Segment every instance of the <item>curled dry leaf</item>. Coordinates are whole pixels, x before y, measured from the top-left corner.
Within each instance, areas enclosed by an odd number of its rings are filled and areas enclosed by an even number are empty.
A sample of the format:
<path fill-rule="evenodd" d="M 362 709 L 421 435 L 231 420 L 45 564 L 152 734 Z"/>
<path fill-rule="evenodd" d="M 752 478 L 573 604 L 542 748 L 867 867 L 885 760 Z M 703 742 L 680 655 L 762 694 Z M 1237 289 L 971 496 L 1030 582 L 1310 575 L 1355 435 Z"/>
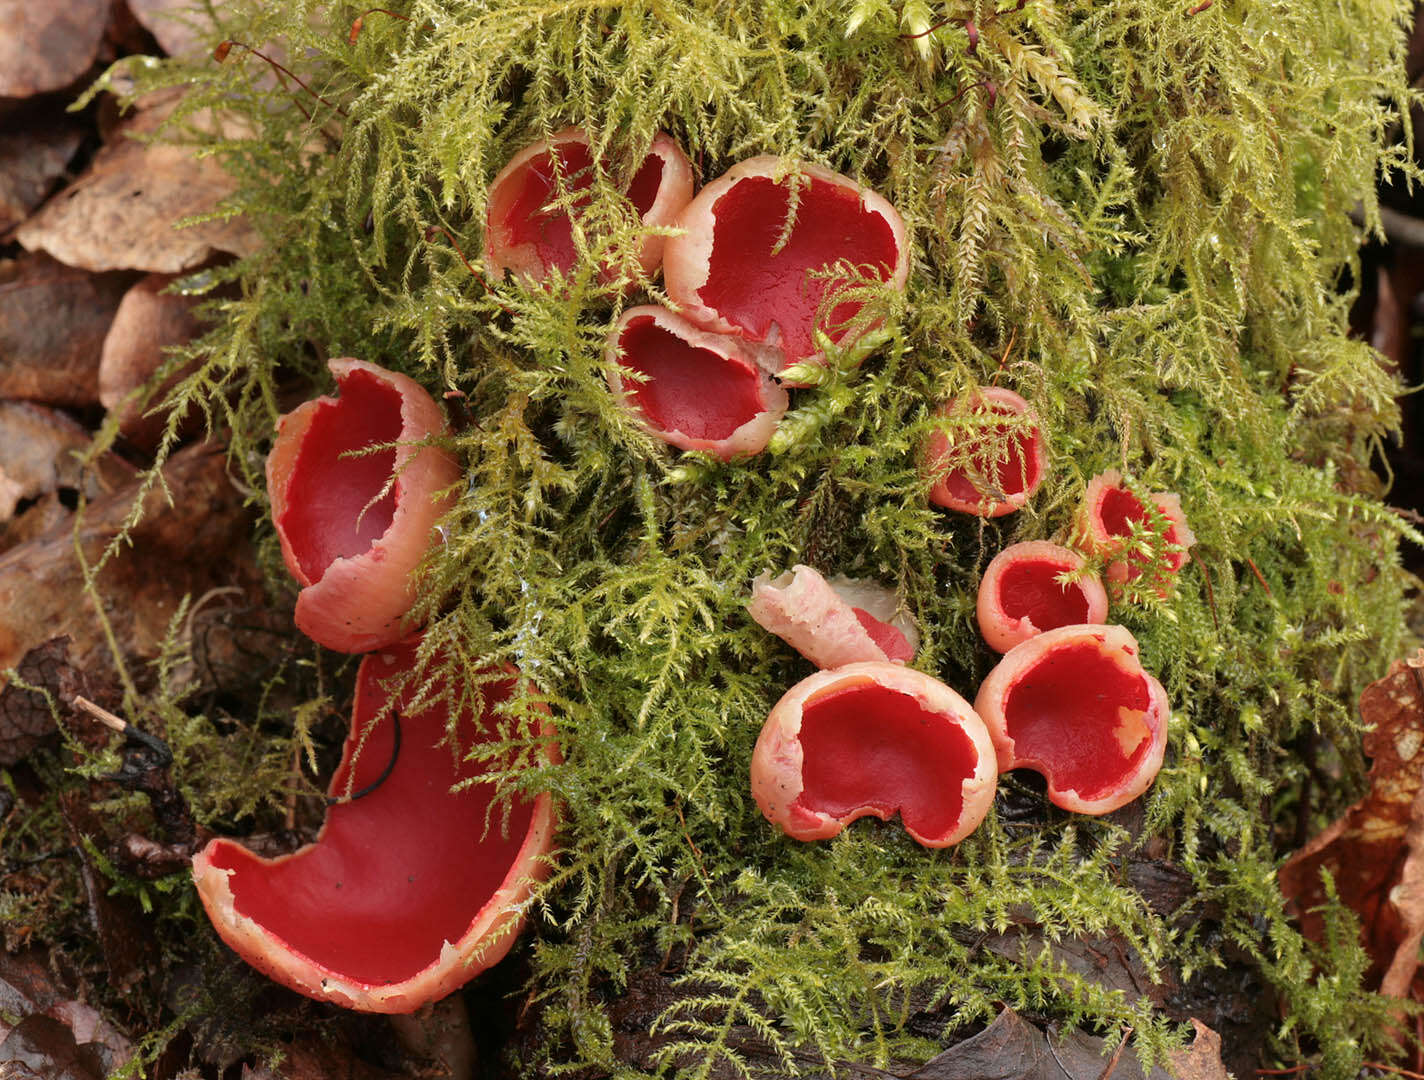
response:
<path fill-rule="evenodd" d="M 30 0 L 0 0 L 0 74 L 0 97 L 23 98 L 65 88 L 83 76 L 95 59 L 109 16 L 109 0 L 48 0 L 44 3 L 35 3 Z"/>
<path fill-rule="evenodd" d="M 77 490 L 92 498 L 113 490 L 132 478 L 134 469 L 113 455 L 103 455 L 96 469 L 84 469 L 80 456 L 90 443 L 90 433 L 66 414 L 45 407 L 22 402 L 0 401 L 0 522 L 12 517 L 20 501 L 34 499 L 62 488 Z"/>
<path fill-rule="evenodd" d="M 120 431 L 136 445 L 149 451 L 157 445 L 167 421 L 167 414 L 144 415 L 183 374 L 175 371 L 155 396 L 142 406 L 134 395 L 161 366 L 166 348 L 185 344 L 202 333 L 206 325 L 193 314 L 201 297 L 163 293 L 175 280 L 175 275 L 150 274 L 133 286 L 123 297 L 103 343 L 99 371 L 99 398 L 108 412 L 117 413 Z"/>
<path fill-rule="evenodd" d="M 87 682 L 82 673 L 68 661 L 69 637 L 61 635 L 44 642 L 29 650 L 17 666 L 19 681 L 35 689 L 24 689 L 12 683 L 0 691 L 0 765 L 13 765 L 25 757 L 57 729 L 44 690 L 57 702 L 70 700 L 76 694 L 87 693 Z"/>
<path fill-rule="evenodd" d="M 1420 943 L 1424 938 L 1424 745 L 1424 669 L 1424 655 L 1408 661 L 1394 661 L 1385 677 L 1367 687 L 1361 696 L 1360 711 L 1365 724 L 1364 751 L 1372 760 L 1367 795 L 1280 867 L 1279 881 L 1307 937 L 1322 941 L 1325 926 L 1318 910 L 1326 899 L 1320 871 L 1329 870 L 1341 900 L 1358 914 L 1365 946 L 1373 962 L 1367 980 L 1384 994 L 1424 1001 L 1424 985 L 1418 977 Z"/>
<path fill-rule="evenodd" d="M 162 49 L 171 57 L 192 58 L 206 51 L 209 41 L 216 40 L 218 30 L 210 14 L 211 9 L 208 5 L 196 4 L 191 0 L 127 0 L 127 5 L 136 20 L 151 33 Z"/>
<path fill-rule="evenodd" d="M 25 219 L 40 203 L 63 174 L 66 166 L 78 148 L 84 130 L 72 122 L 47 117 L 43 124 L 34 124 L 0 135 L 0 234 Z"/>
<path fill-rule="evenodd" d="M 153 658 L 173 614 L 184 595 L 200 596 L 213 587 L 256 582 L 257 574 L 247 543 L 251 524 L 240 495 L 228 481 L 224 452 L 208 443 L 177 453 L 163 469 L 172 504 L 156 486 L 143 498 L 144 519 L 132 531 L 132 547 L 125 547 L 99 575 L 98 586 L 121 649 L 132 660 Z M 83 586 L 83 575 L 74 553 L 75 538 L 67 531 L 40 537 L 0 555 L 0 669 L 15 665 L 30 648 L 60 633 L 73 638 L 72 663 L 92 673 L 110 667 L 108 647 Z M 77 538 L 92 565 L 123 524 L 136 495 L 136 486 L 130 485 L 89 505 Z"/>
<path fill-rule="evenodd" d="M 219 252 L 241 255 L 256 250 L 256 235 L 243 217 L 218 219 L 180 229 L 173 227 L 184 218 L 214 211 L 234 190 L 235 184 L 213 157 L 199 158 L 193 146 L 137 140 L 154 137 L 177 102 L 171 97 L 138 112 L 118 129 L 112 142 L 102 148 L 82 177 L 53 198 L 15 231 L 16 239 L 30 251 L 44 250 L 66 264 L 94 271 L 125 269 L 174 273 L 194 268 Z M 211 118 L 193 117 L 193 125 L 216 126 Z"/>
<path fill-rule="evenodd" d="M 87 407 L 99 404 L 98 374 L 100 349 L 123 296 L 133 279 L 129 274 L 94 274 L 68 267 L 41 253 L 0 264 L 0 398 L 36 401 L 59 406 Z"/>

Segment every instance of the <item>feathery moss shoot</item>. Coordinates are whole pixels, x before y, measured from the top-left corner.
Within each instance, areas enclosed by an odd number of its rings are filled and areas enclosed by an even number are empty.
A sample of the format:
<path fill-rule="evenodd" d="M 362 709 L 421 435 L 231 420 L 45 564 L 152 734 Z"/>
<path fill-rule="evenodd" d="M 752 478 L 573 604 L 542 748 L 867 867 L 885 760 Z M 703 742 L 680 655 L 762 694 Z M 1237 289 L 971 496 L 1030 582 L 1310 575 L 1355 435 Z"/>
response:
<path fill-rule="evenodd" d="M 413 1 L 348 33 L 360 9 L 299 0 L 222 8 L 228 35 L 280 49 L 311 92 L 273 79 L 255 56 L 142 70 L 140 85 L 189 84 L 181 115 L 210 106 L 244 115 L 214 147 L 244 184 L 232 203 L 265 234 L 267 246 L 230 272 L 242 282 L 218 329 L 189 351 L 201 363 L 170 395 L 232 428 L 232 468 L 260 492 L 262 460 L 286 391 L 329 392 L 324 357 L 353 355 L 406 373 L 455 405 L 449 448 L 465 474 L 440 547 L 425 563 L 415 620 L 428 622 L 425 651 L 469 671 L 508 661 L 538 683 L 556 715 L 565 762 L 537 761 L 526 708 L 515 704 L 491 753 L 525 752 L 497 783 L 553 792 L 563 808 L 562 851 L 524 941 L 545 1033 L 527 1067 L 728 1076 L 755 1068 L 790 1075 L 852 1061 L 885 1068 L 921 1061 L 1007 1004 L 1043 1021 L 1122 1033 L 1151 1061 L 1186 1037 L 1166 1011 L 1071 967 L 1047 941 L 1110 941 L 1190 997 L 1227 953 L 1281 1009 L 1265 1019 L 1267 1055 L 1345 1078 L 1380 1047 L 1388 1003 L 1364 991 L 1349 922 L 1328 951 L 1308 945 L 1286 918 L 1273 867 L 1292 842 L 1308 743 L 1336 746 L 1346 778 L 1314 802 L 1317 826 L 1354 795 L 1361 775 L 1354 698 L 1400 648 L 1405 585 L 1396 545 L 1415 536 L 1384 504 L 1370 467 L 1397 421 L 1395 378 L 1346 329 L 1360 237 L 1350 209 L 1378 224 L 1373 184 L 1380 171 L 1409 172 L 1407 148 L 1383 146 L 1406 115 L 1404 0 L 1259 0 L 1191 6 L 1183 0 L 749 0 Z M 1139 807 L 1102 821 L 1070 818 L 1010 777 L 986 823 L 958 848 L 930 854 L 892 822 L 859 821 L 833 842 L 803 846 L 766 825 L 746 786 L 751 751 L 770 706 L 811 668 L 744 611 L 753 578 L 798 563 L 893 585 L 923 634 L 914 665 L 970 696 L 996 660 L 975 630 L 976 585 L 990 557 L 1013 541 L 1066 539 L 1090 478 L 1113 468 L 1140 491 L 1179 491 L 1198 541 L 1170 599 L 1139 578 L 1113 606 L 1174 705 L 1165 768 Z M 840 172 L 885 196 L 906 219 L 913 251 L 907 293 L 894 296 L 848 261 L 826 270 L 864 325 L 802 380 L 768 453 L 746 462 L 679 453 L 644 433 L 608 390 L 604 340 L 624 305 L 667 300 L 640 267 L 638 214 L 620 193 L 660 130 L 684 146 L 702 183 L 751 155 L 776 154 Z M 918 458 L 943 401 L 995 384 L 1032 400 L 1051 452 L 1044 484 L 1019 513 L 991 521 L 932 508 Z M 575 262 L 539 285 L 490 279 L 478 261 L 490 181 L 517 150 L 572 125 L 591 134 L 592 183 L 552 196 L 573 207 Z M 607 1009 L 638 970 L 663 963 L 681 975 L 652 1059 L 618 1063 Z M 1153 909 L 1134 888 L 1132 867 L 1150 856 L 1176 863 L 1196 887 L 1182 912 Z"/>

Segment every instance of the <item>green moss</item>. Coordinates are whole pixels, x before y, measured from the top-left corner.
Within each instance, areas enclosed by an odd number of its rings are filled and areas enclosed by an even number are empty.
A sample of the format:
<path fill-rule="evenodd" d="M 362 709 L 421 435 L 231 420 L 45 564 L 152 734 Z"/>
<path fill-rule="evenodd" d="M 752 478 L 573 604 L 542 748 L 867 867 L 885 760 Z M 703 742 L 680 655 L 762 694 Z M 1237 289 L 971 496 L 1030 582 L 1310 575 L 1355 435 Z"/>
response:
<path fill-rule="evenodd" d="M 880 0 L 417 3 L 346 33 L 357 8 L 268 4 L 233 19 L 231 32 L 253 46 L 279 42 L 321 100 L 271 85 L 261 61 L 235 48 L 224 65 L 163 66 L 144 80 L 193 83 L 185 108 L 215 105 L 248 114 L 253 134 L 215 146 L 245 185 L 231 205 L 251 215 L 269 244 L 232 273 L 242 285 L 174 401 L 201 400 L 233 433 L 233 465 L 256 489 L 281 387 L 300 375 L 326 386 L 319 357 L 352 354 L 396 368 L 458 398 L 473 420 L 449 439 L 469 477 L 421 591 L 430 645 L 463 662 L 514 661 L 553 701 L 566 759 L 508 783 L 554 791 L 565 809 L 564 852 L 532 926 L 533 980 L 549 1023 L 546 1064 L 615 1066 L 606 1002 L 647 958 L 678 947 L 689 997 L 662 1016 L 666 1066 L 695 1077 L 740 1059 L 728 1033 L 749 1024 L 791 1073 L 819 1062 L 924 1060 L 939 1040 L 1007 1004 L 1046 1017 L 1133 1036 L 1149 1058 L 1179 1037 L 1162 1015 L 1031 948 L 1015 959 L 982 948 L 983 935 L 1031 921 L 1047 939 L 1106 936 L 1178 978 L 1213 966 L 1219 941 L 1233 941 L 1285 1003 L 1275 1051 L 1292 1062 L 1330 1047 L 1325 1075 L 1351 1076 L 1378 1035 L 1383 1005 L 1360 988 L 1361 955 L 1350 933 L 1310 950 L 1287 922 L 1272 873 L 1307 739 L 1328 740 L 1358 779 L 1356 694 L 1401 646 L 1404 581 L 1395 547 L 1411 531 L 1382 505 L 1367 466 L 1397 422 L 1395 381 L 1345 327 L 1360 233 L 1347 216 L 1358 202 L 1373 225 L 1378 170 L 1408 171 L 1408 147 L 1381 148 L 1391 126 L 1405 123 L 1404 0 L 1234 0 L 1191 13 L 1183 0 L 1030 0 L 1025 6 Z M 992 662 L 972 624 L 978 570 L 1006 542 L 1066 534 L 1089 478 L 1112 467 L 1146 490 L 1177 490 L 1200 542 L 1172 599 L 1141 589 L 1116 608 L 1175 703 L 1168 763 L 1146 800 L 1145 833 L 1039 810 L 1022 820 L 996 815 L 957 851 L 927 853 L 890 826 L 862 822 L 832 843 L 800 846 L 769 829 L 747 796 L 747 763 L 762 718 L 807 666 L 749 621 L 743 606 L 753 576 L 801 561 L 894 584 L 925 632 L 918 665 L 971 695 Z M 771 452 L 743 465 L 677 455 L 637 432 L 604 384 L 603 337 L 624 300 L 598 285 L 594 267 L 635 233 L 603 174 L 597 211 L 611 223 L 569 280 L 543 292 L 474 278 L 459 253 L 479 253 L 488 181 L 529 141 L 572 123 L 587 127 L 617 173 L 662 129 L 684 144 L 706 179 L 752 153 L 787 154 L 849 173 L 885 194 L 907 219 L 915 247 L 909 289 L 860 365 L 843 356 L 795 405 Z M 930 509 L 915 458 L 939 400 L 995 379 L 1033 400 L 1048 434 L 1052 475 L 1026 511 L 991 523 Z M 1150 910 L 1118 870 L 1147 835 L 1160 836 L 1211 908 L 1217 936 Z M 207 808 L 211 816 L 254 809 L 235 795 Z M 204 752 L 237 754 L 213 732 Z M 907 1023 L 930 1009 L 934 1031 Z"/>

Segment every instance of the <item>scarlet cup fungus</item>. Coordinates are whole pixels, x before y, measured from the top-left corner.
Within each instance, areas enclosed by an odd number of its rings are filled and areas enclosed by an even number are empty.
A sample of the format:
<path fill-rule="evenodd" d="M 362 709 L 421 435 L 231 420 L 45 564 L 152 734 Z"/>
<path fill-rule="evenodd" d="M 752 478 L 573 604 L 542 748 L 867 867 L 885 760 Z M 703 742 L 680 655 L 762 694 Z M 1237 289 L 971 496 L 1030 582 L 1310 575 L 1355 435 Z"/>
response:
<path fill-rule="evenodd" d="M 1124 627 L 1113 625 L 1070 625 L 1047 631 L 1012 648 L 982 683 L 974 704 L 994 740 L 1000 772 L 1027 766 L 1048 779 L 1048 799 L 1064 809 L 1098 816 L 1115 810 L 1142 794 L 1151 784 L 1163 761 L 1170 707 L 1161 684 L 1141 668 L 1136 641 Z"/>
<path fill-rule="evenodd" d="M 751 767 L 751 792 L 764 815 L 794 839 L 807 841 L 833 837 L 857 817 L 873 816 L 886 820 L 898 812 L 908 833 L 924 847 L 945 847 L 959 842 L 981 822 L 993 800 L 997 774 L 994 748 L 983 721 L 960 695 L 933 677 L 899 664 L 868 662 L 817 672 L 790 689 L 770 712 L 754 750 Z"/>
<path fill-rule="evenodd" d="M 764 574 L 754 582 L 748 611 L 763 628 L 777 635 L 820 668 L 835 668 L 864 660 L 903 663 L 912 659 L 919 637 L 910 619 L 900 610 L 894 591 L 873 584 L 839 577 L 828 580 L 809 566 L 798 565 L 774 579 Z"/>
<path fill-rule="evenodd" d="M 819 329 L 835 342 L 844 342 L 862 302 L 848 298 L 823 311 L 826 300 L 861 277 L 903 291 L 908 276 L 909 250 L 903 219 L 883 197 L 832 171 L 805 163 L 778 181 L 786 163 L 774 156 L 760 156 L 740 162 L 700 191 L 675 222 L 684 232 L 667 240 L 664 275 L 668 296 L 690 320 L 711 331 L 738 335 L 755 344 L 760 361 L 774 374 L 794 363 L 821 359 L 814 332 Z M 855 264 L 857 279 L 833 276 L 839 263 Z"/>
<path fill-rule="evenodd" d="M 407 1013 L 452 991 L 505 956 L 524 921 L 524 904 L 546 872 L 556 821 L 550 794 L 496 806 L 493 785 L 468 783 L 481 771 L 446 744 L 448 711 L 438 704 L 418 711 L 409 708 L 413 686 L 394 704 L 383 685 L 413 669 L 416 645 L 408 643 L 365 657 L 360 667 L 351 730 L 329 790 L 334 802 L 316 842 L 279 858 L 262 858 L 228 838 L 211 841 L 192 861 L 200 899 L 219 934 L 243 959 L 278 982 L 310 997 L 366 1012 Z M 494 709 L 514 692 L 514 678 L 484 686 L 485 715 L 463 714 L 454 729 L 462 747 L 496 737 Z M 559 758 L 550 724 L 544 723 L 548 759 Z"/>
<path fill-rule="evenodd" d="M 1107 615 L 1108 597 L 1098 575 L 1083 572 L 1084 558 L 1068 548 L 1042 541 L 1014 544 L 1000 552 L 987 566 L 978 591 L 977 620 L 986 643 L 1002 654 L 1039 633 L 1065 625 L 1103 623 Z M 1073 580 L 1065 584 L 1058 581 L 1063 574 L 1076 574 Z"/>
<path fill-rule="evenodd" d="M 638 306 L 625 311 L 609 336 L 605 355 L 611 364 L 608 376 L 610 388 L 652 435 L 682 449 L 704 451 L 725 460 L 756 454 L 765 448 L 787 408 L 788 394 L 756 365 L 738 338 L 702 331 L 675 313 L 658 306 Z M 639 374 L 643 379 L 624 378 L 620 368 Z"/>
<path fill-rule="evenodd" d="M 1003 388 L 991 387 L 978 390 L 966 397 L 953 399 L 939 409 L 941 415 L 962 419 L 982 417 L 981 426 L 964 428 L 952 436 L 944 431 L 933 432 L 925 447 L 924 467 L 928 475 L 937 479 L 929 494 L 930 501 L 946 508 L 987 517 L 998 517 L 1021 509 L 1045 477 L 1044 440 L 1032 409 L 1020 395 Z M 999 415 L 1009 419 L 1004 423 L 993 422 Z"/>
<path fill-rule="evenodd" d="M 343 358 L 328 362 L 341 396 L 315 398 L 282 417 L 266 467 L 275 525 L 288 569 L 303 587 L 294 612 L 297 627 L 324 647 L 347 652 L 364 652 L 393 643 L 403 635 L 401 622 L 415 598 L 413 572 L 434 541 L 434 524 L 455 501 L 448 489 L 461 477 L 457 462 L 440 448 L 413 445 L 445 430 L 444 418 L 430 395 L 410 378 L 357 359 Z M 365 453 L 359 452 L 385 443 L 395 445 Z"/>
<path fill-rule="evenodd" d="M 1110 470 L 1093 478 L 1088 486 L 1078 520 L 1078 531 L 1085 548 L 1096 554 L 1113 558 L 1106 571 L 1109 582 L 1121 584 L 1147 573 L 1161 595 L 1168 595 L 1179 570 L 1189 561 L 1188 549 L 1197 542 L 1175 492 L 1154 492 L 1149 495 L 1155 514 L 1123 482 L 1118 470 Z M 1155 533 L 1168 549 L 1156 562 L 1133 541 L 1134 527 Z"/>
<path fill-rule="evenodd" d="M 591 203 L 594 177 L 594 159 L 586 131 L 571 126 L 518 152 L 496 176 L 490 186 L 486 223 L 485 258 L 489 273 L 501 279 L 508 270 L 538 283 L 556 269 L 567 276 L 578 260 L 570 209 L 555 205 L 561 195 L 572 196 L 575 212 Z M 668 227 L 693 197 L 693 177 L 690 162 L 675 141 L 660 132 L 624 192 L 645 227 Z M 635 255 L 643 273 L 650 276 L 661 266 L 666 236 L 644 236 Z M 605 268 L 600 275 L 606 282 L 615 276 L 612 268 Z"/>

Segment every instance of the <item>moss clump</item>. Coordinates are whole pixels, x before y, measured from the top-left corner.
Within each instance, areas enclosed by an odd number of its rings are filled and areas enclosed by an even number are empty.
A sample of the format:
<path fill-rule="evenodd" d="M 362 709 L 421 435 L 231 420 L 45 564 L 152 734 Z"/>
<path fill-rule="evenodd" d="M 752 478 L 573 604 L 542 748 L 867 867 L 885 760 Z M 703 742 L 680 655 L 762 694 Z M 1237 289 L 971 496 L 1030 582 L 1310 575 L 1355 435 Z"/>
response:
<path fill-rule="evenodd" d="M 1311 781 L 1301 748 L 1326 741 L 1359 778 L 1354 696 L 1400 646 L 1404 582 L 1395 547 L 1408 530 L 1380 501 L 1368 464 L 1395 423 L 1395 381 L 1345 328 L 1359 232 L 1347 214 L 1360 201 L 1371 224 L 1377 171 L 1407 169 L 1405 150 L 1382 148 L 1391 127 L 1407 121 L 1402 0 L 1257 0 L 1189 6 L 1181 0 L 1039 0 L 930 6 L 918 0 L 417 3 L 349 29 L 357 8 L 257 4 L 225 29 L 253 47 L 281 44 L 314 95 L 276 85 L 253 55 L 233 48 L 224 65 L 148 70 L 144 83 L 192 83 L 183 110 L 212 106 L 246 113 L 252 134 L 215 145 L 245 184 L 232 206 L 251 215 L 269 244 L 231 272 L 243 287 L 172 400 L 202 402 L 232 428 L 233 461 L 256 488 L 281 389 L 301 377 L 325 387 L 322 355 L 357 355 L 412 374 L 466 418 L 449 442 L 469 476 L 422 591 L 429 643 L 457 663 L 516 662 L 554 701 L 567 760 L 520 782 L 553 790 L 566 808 L 565 848 L 528 946 L 547 1030 L 543 1065 L 618 1070 L 606 1005 L 647 958 L 677 952 L 687 994 L 661 1015 L 663 1066 L 697 1077 L 746 1063 L 730 1033 L 750 1029 L 786 1073 L 849 1060 L 883 1066 L 922 1060 L 999 1004 L 1109 1032 L 1130 1026 L 1148 1058 L 1180 1037 L 1151 1001 L 1108 989 L 1038 945 L 1010 955 L 983 945 L 997 931 L 1031 924 L 1043 940 L 1108 938 L 1177 980 L 1211 969 L 1227 942 L 1284 1005 L 1270 1051 L 1293 1063 L 1329 1047 L 1329 1075 L 1351 1076 L 1378 1035 L 1383 1003 L 1361 989 L 1359 953 L 1348 934 L 1316 953 L 1289 926 L 1273 877 L 1294 795 Z M 1175 705 L 1168 762 L 1137 820 L 1073 821 L 1006 783 L 996 814 L 959 850 L 928 854 L 894 827 L 862 822 L 832 844 L 797 846 L 765 826 L 747 794 L 747 763 L 762 718 L 807 666 L 749 621 L 742 607 L 753 576 L 798 562 L 894 584 L 925 632 L 918 665 L 971 694 L 993 660 L 973 629 L 973 593 L 983 564 L 1008 542 L 1063 534 L 1092 475 L 1114 466 L 1143 491 L 1177 490 L 1200 542 L 1171 599 L 1140 589 L 1115 607 Z M 624 301 L 597 281 L 609 248 L 628 250 L 635 229 L 614 194 L 618 176 L 661 128 L 684 144 L 705 180 L 752 153 L 786 154 L 848 173 L 889 197 L 909 223 L 915 256 L 904 302 L 878 297 L 888 330 L 800 391 L 771 452 L 745 465 L 675 454 L 636 431 L 605 388 L 601 341 Z M 488 180 L 518 148 L 571 123 L 586 127 L 608 157 L 578 270 L 543 291 L 481 282 L 460 255 L 479 252 Z M 930 509 L 915 459 L 937 402 L 997 379 L 1034 402 L 1050 443 L 1050 477 L 1026 511 L 991 523 Z M 1195 884 L 1185 919 L 1146 906 L 1127 872 L 1149 841 Z"/>

